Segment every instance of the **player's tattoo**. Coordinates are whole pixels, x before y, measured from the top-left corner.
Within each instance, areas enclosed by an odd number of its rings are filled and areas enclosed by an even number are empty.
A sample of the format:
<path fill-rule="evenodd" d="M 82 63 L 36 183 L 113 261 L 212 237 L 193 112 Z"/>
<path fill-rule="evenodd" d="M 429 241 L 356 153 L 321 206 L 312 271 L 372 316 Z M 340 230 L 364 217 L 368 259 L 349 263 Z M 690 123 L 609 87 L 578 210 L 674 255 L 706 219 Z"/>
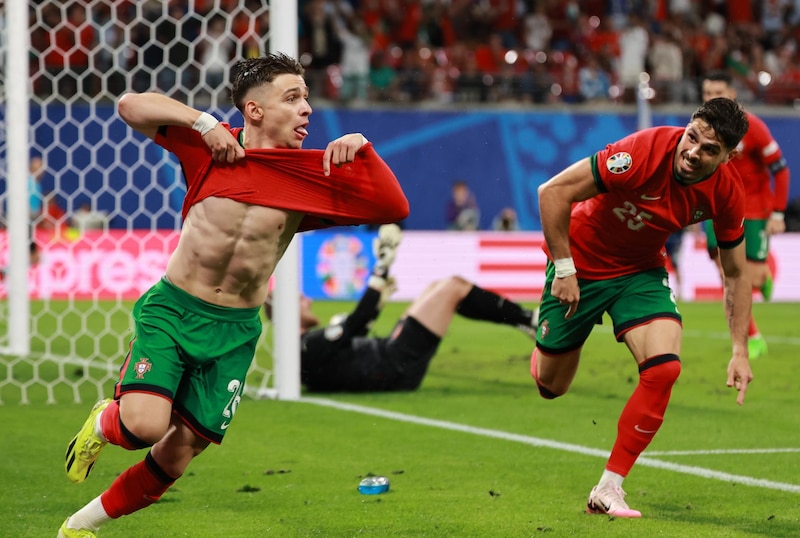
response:
<path fill-rule="evenodd" d="M 727 321 L 729 329 L 732 329 L 734 316 L 734 295 L 733 290 L 726 287 L 724 297 L 724 303 Z"/>

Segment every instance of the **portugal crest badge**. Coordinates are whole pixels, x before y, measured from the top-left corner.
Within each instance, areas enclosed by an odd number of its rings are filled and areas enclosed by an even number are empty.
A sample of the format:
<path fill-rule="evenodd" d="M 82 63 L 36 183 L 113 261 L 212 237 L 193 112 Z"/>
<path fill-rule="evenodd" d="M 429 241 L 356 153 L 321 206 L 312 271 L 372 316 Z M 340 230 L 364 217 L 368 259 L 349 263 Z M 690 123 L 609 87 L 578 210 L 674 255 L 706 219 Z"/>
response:
<path fill-rule="evenodd" d="M 152 367 L 152 363 L 150 363 L 148 358 L 142 358 L 134 365 L 136 373 L 136 379 L 143 379 L 145 374 L 150 371 Z"/>

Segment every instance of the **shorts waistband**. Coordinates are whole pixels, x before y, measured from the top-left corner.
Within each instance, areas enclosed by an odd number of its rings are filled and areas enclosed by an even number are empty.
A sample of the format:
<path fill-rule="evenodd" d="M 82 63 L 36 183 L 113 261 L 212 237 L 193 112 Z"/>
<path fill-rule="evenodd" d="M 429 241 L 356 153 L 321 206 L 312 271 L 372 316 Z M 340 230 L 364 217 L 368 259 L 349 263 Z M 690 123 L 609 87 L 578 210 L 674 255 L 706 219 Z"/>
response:
<path fill-rule="evenodd" d="M 210 303 L 196 297 L 178 287 L 169 281 L 166 277 L 162 277 L 153 287 L 153 289 L 175 301 L 175 302 L 194 313 L 215 319 L 234 322 L 243 321 L 251 321 L 259 315 L 260 307 L 244 308 L 234 308 L 221 306 Z"/>

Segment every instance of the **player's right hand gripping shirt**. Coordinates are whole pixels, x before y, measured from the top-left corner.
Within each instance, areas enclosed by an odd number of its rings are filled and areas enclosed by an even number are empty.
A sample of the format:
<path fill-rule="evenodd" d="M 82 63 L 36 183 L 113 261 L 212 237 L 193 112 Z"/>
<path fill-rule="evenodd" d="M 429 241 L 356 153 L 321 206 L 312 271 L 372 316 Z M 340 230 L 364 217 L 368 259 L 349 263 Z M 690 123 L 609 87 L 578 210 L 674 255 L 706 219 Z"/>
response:
<path fill-rule="evenodd" d="M 686 185 L 675 175 L 673 163 L 678 143 L 685 129 L 677 127 L 656 127 L 638 132 L 609 145 L 591 158 L 594 180 L 601 194 L 572 206 L 570 230 L 570 242 L 578 277 L 593 280 L 606 279 L 664 266 L 666 262 L 664 248 L 668 235 L 694 223 L 713 218 L 720 248 L 732 248 L 744 239 L 744 191 L 742 181 L 732 165 L 722 164 L 712 175 L 696 184 Z"/>

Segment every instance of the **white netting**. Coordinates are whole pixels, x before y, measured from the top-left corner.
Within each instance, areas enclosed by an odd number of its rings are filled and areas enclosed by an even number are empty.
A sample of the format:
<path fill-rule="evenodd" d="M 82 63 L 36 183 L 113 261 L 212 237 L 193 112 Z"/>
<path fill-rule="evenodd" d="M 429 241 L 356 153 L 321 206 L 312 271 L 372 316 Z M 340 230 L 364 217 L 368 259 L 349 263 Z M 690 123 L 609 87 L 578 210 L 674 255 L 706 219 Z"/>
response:
<path fill-rule="evenodd" d="M 185 1 L 76 0 L 55 2 L 30 2 L 31 155 L 43 159 L 44 172 L 38 184 L 44 201 L 43 212 L 34 219 L 40 259 L 31 271 L 31 354 L 23 358 L 0 354 L 0 402 L 90 400 L 109 393 L 129 343 L 131 303 L 160 276 L 176 240 L 184 189 L 181 173 L 174 158 L 127 127 L 115 114 L 115 102 L 124 91 L 160 91 L 236 125 L 242 125 L 229 101 L 228 75 L 236 59 L 260 55 L 268 50 L 269 7 L 266 1 L 195 0 Z M 264 393 L 272 374 L 267 330 L 249 380 L 251 393 Z M 8 303 L 0 300 L 0 348 L 8 348 Z M 7 199 L 5 179 L 0 178 L 1 228 L 5 228 L 7 204 L 26 202 Z M 8 266 L 8 240 L 4 232 L 0 241 L 0 267 Z M 5 170 L 5 129 L 0 129 L 0 159 Z M 0 89 L 7 85 L 5 69 L 0 72 Z M 0 51 L 5 59 L 7 39 L 0 40 Z M 4 281 L 0 281 L 0 296 L 7 296 Z"/>

